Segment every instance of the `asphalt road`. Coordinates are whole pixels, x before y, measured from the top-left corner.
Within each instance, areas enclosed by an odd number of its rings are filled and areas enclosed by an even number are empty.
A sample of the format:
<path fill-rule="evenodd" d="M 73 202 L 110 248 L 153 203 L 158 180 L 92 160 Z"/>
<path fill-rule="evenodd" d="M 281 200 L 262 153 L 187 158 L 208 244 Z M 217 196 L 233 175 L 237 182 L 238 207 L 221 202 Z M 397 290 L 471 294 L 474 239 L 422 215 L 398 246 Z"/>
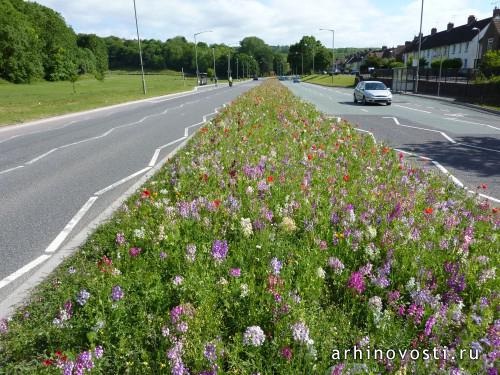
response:
<path fill-rule="evenodd" d="M 440 173 L 447 172 L 455 177 L 456 184 L 462 183 L 465 188 L 492 198 L 491 203 L 498 206 L 500 202 L 500 116 L 447 102 L 408 95 L 394 94 L 392 106 L 373 104 L 364 106 L 353 102 L 353 89 L 337 88 L 329 88 L 305 83 L 295 84 L 289 81 L 282 82 L 304 100 L 313 103 L 324 113 L 347 120 L 361 131 L 372 133 L 376 140 L 392 147 L 412 154 L 406 156 L 416 159 Z M 482 188 L 483 184 L 487 184 L 487 189 Z"/>
<path fill-rule="evenodd" d="M 141 102 L 47 120 L 31 124 L 0 128 L 0 318 L 3 310 L 1 305 L 40 267 L 56 256 L 60 249 L 120 197 L 142 176 L 153 168 L 189 135 L 193 133 L 204 120 L 212 118 L 217 110 L 257 84 L 253 81 L 232 86 L 221 85 L 217 88 L 207 88 L 188 94 L 149 99 Z"/>

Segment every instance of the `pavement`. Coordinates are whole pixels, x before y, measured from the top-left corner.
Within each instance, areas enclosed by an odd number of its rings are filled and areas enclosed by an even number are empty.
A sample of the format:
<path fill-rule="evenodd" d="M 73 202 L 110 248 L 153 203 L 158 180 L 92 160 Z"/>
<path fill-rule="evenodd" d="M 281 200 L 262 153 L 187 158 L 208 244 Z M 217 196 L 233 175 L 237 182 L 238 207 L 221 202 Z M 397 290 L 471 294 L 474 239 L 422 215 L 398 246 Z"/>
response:
<path fill-rule="evenodd" d="M 129 189 L 157 167 L 200 126 L 237 97 L 261 82 L 250 81 L 229 87 L 225 85 L 179 94 L 153 98 L 115 106 L 33 122 L 28 124 L 0 128 L 0 280 L 0 318 L 8 311 L 13 303 L 18 303 L 29 290 L 26 285 L 34 286 L 33 278 L 42 267 L 44 277 L 66 256 L 85 240 L 86 236 L 77 236 L 81 233 L 88 233 L 88 227 L 103 219 L 102 214 L 117 201 L 134 192 Z"/>
<path fill-rule="evenodd" d="M 407 157 L 417 159 L 428 169 L 440 174 L 447 174 L 453 182 L 473 193 L 478 193 L 495 205 L 500 205 L 500 116 L 482 110 L 457 105 L 453 100 L 442 98 L 438 100 L 421 95 L 412 95 L 394 94 L 392 106 L 374 104 L 365 106 L 353 103 L 353 89 L 325 87 L 306 83 L 294 84 L 286 80 L 284 84 L 300 97 L 316 105 L 319 110 L 331 116 L 340 117 L 352 123 L 359 131 L 371 134 L 378 142 L 382 142 L 398 150 L 405 152 Z"/>

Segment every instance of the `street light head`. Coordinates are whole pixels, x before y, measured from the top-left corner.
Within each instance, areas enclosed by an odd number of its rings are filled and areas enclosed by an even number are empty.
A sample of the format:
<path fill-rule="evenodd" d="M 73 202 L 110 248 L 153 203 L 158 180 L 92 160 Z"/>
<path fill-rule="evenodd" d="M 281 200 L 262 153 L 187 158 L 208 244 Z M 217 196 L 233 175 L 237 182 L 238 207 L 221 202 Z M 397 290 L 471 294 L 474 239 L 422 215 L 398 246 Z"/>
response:
<path fill-rule="evenodd" d="M 472 31 L 478 31 L 476 32 L 480 31 L 480 29 L 476 27 L 472 28 Z"/>

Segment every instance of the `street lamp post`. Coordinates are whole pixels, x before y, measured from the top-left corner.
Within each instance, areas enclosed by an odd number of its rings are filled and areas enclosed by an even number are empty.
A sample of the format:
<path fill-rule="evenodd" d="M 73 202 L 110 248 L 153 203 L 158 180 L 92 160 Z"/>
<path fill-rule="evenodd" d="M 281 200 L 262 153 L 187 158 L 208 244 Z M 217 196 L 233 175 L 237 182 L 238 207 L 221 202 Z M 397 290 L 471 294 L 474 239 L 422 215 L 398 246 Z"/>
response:
<path fill-rule="evenodd" d="M 137 17 L 136 6 L 135 0 L 133 0 L 134 8 L 135 19 L 136 27 L 138 42 L 141 70 L 142 76 L 142 80 L 143 92 L 145 96 L 146 94 L 146 86 L 144 73 L 142 55 L 142 51 L 139 33 Z"/>
<path fill-rule="evenodd" d="M 313 43 L 313 50 L 312 61 L 313 75 L 315 72 L 315 43 Z"/>
<path fill-rule="evenodd" d="M 231 74 L 230 65 L 230 51 L 228 54 L 228 71 L 227 69 L 228 75 L 228 79 L 229 79 Z"/>
<path fill-rule="evenodd" d="M 479 63 L 479 35 L 480 29 L 476 27 L 475 27 L 471 30 L 477 32 L 477 44 L 475 58 L 473 66 L 475 68 L 477 68 Z"/>
<path fill-rule="evenodd" d="M 239 61 L 237 57 L 236 59 L 237 71 L 237 76 L 236 78 L 238 81 L 239 77 Z"/>
<path fill-rule="evenodd" d="M 213 56 L 213 76 L 215 85 L 217 86 L 217 77 L 216 72 L 215 55 L 215 48 L 212 48 Z"/>
<path fill-rule="evenodd" d="M 332 33 L 332 84 L 333 86 L 333 82 L 334 68 L 335 63 L 334 60 L 334 29 L 326 29 L 320 28 L 321 31 L 331 31 Z"/>
<path fill-rule="evenodd" d="M 420 23 L 419 42 L 418 47 L 417 66 L 416 76 L 415 93 L 419 92 L 418 91 L 419 75 L 420 58 L 421 50 L 422 30 L 423 7 L 424 1 L 425 0 L 422 0 L 421 3 L 421 12 Z"/>
<path fill-rule="evenodd" d="M 440 96 L 440 88 L 442 73 L 443 54 L 442 48 L 441 50 L 440 63 L 439 74 L 438 87 L 437 96 Z M 444 47 L 445 49 L 446 52 L 446 47 Z"/>
<path fill-rule="evenodd" d="M 195 59 L 196 67 L 197 85 L 201 84 L 200 83 L 199 74 L 198 62 L 197 47 L 197 43 L 196 36 L 201 34 L 204 33 L 212 32 L 212 30 L 208 30 L 206 31 L 202 31 L 194 34 L 195 48 Z"/>

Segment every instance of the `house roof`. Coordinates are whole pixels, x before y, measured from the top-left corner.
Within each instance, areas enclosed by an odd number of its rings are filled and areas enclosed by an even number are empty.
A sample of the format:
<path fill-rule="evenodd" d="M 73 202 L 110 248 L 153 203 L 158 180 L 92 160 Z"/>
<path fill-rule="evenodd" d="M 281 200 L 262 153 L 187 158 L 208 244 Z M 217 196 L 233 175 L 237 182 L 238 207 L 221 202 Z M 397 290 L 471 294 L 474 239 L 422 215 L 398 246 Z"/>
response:
<path fill-rule="evenodd" d="M 471 29 L 476 28 L 481 30 L 488 26 L 492 19 L 492 17 L 480 20 L 468 24 L 459 26 L 451 29 L 438 32 L 433 35 L 427 35 L 422 37 L 421 50 L 425 50 L 437 47 L 455 44 L 458 43 L 471 41 L 477 34 L 477 31 Z M 405 53 L 416 51 L 418 50 L 418 37 L 415 37 L 411 44 L 405 48 Z"/>

